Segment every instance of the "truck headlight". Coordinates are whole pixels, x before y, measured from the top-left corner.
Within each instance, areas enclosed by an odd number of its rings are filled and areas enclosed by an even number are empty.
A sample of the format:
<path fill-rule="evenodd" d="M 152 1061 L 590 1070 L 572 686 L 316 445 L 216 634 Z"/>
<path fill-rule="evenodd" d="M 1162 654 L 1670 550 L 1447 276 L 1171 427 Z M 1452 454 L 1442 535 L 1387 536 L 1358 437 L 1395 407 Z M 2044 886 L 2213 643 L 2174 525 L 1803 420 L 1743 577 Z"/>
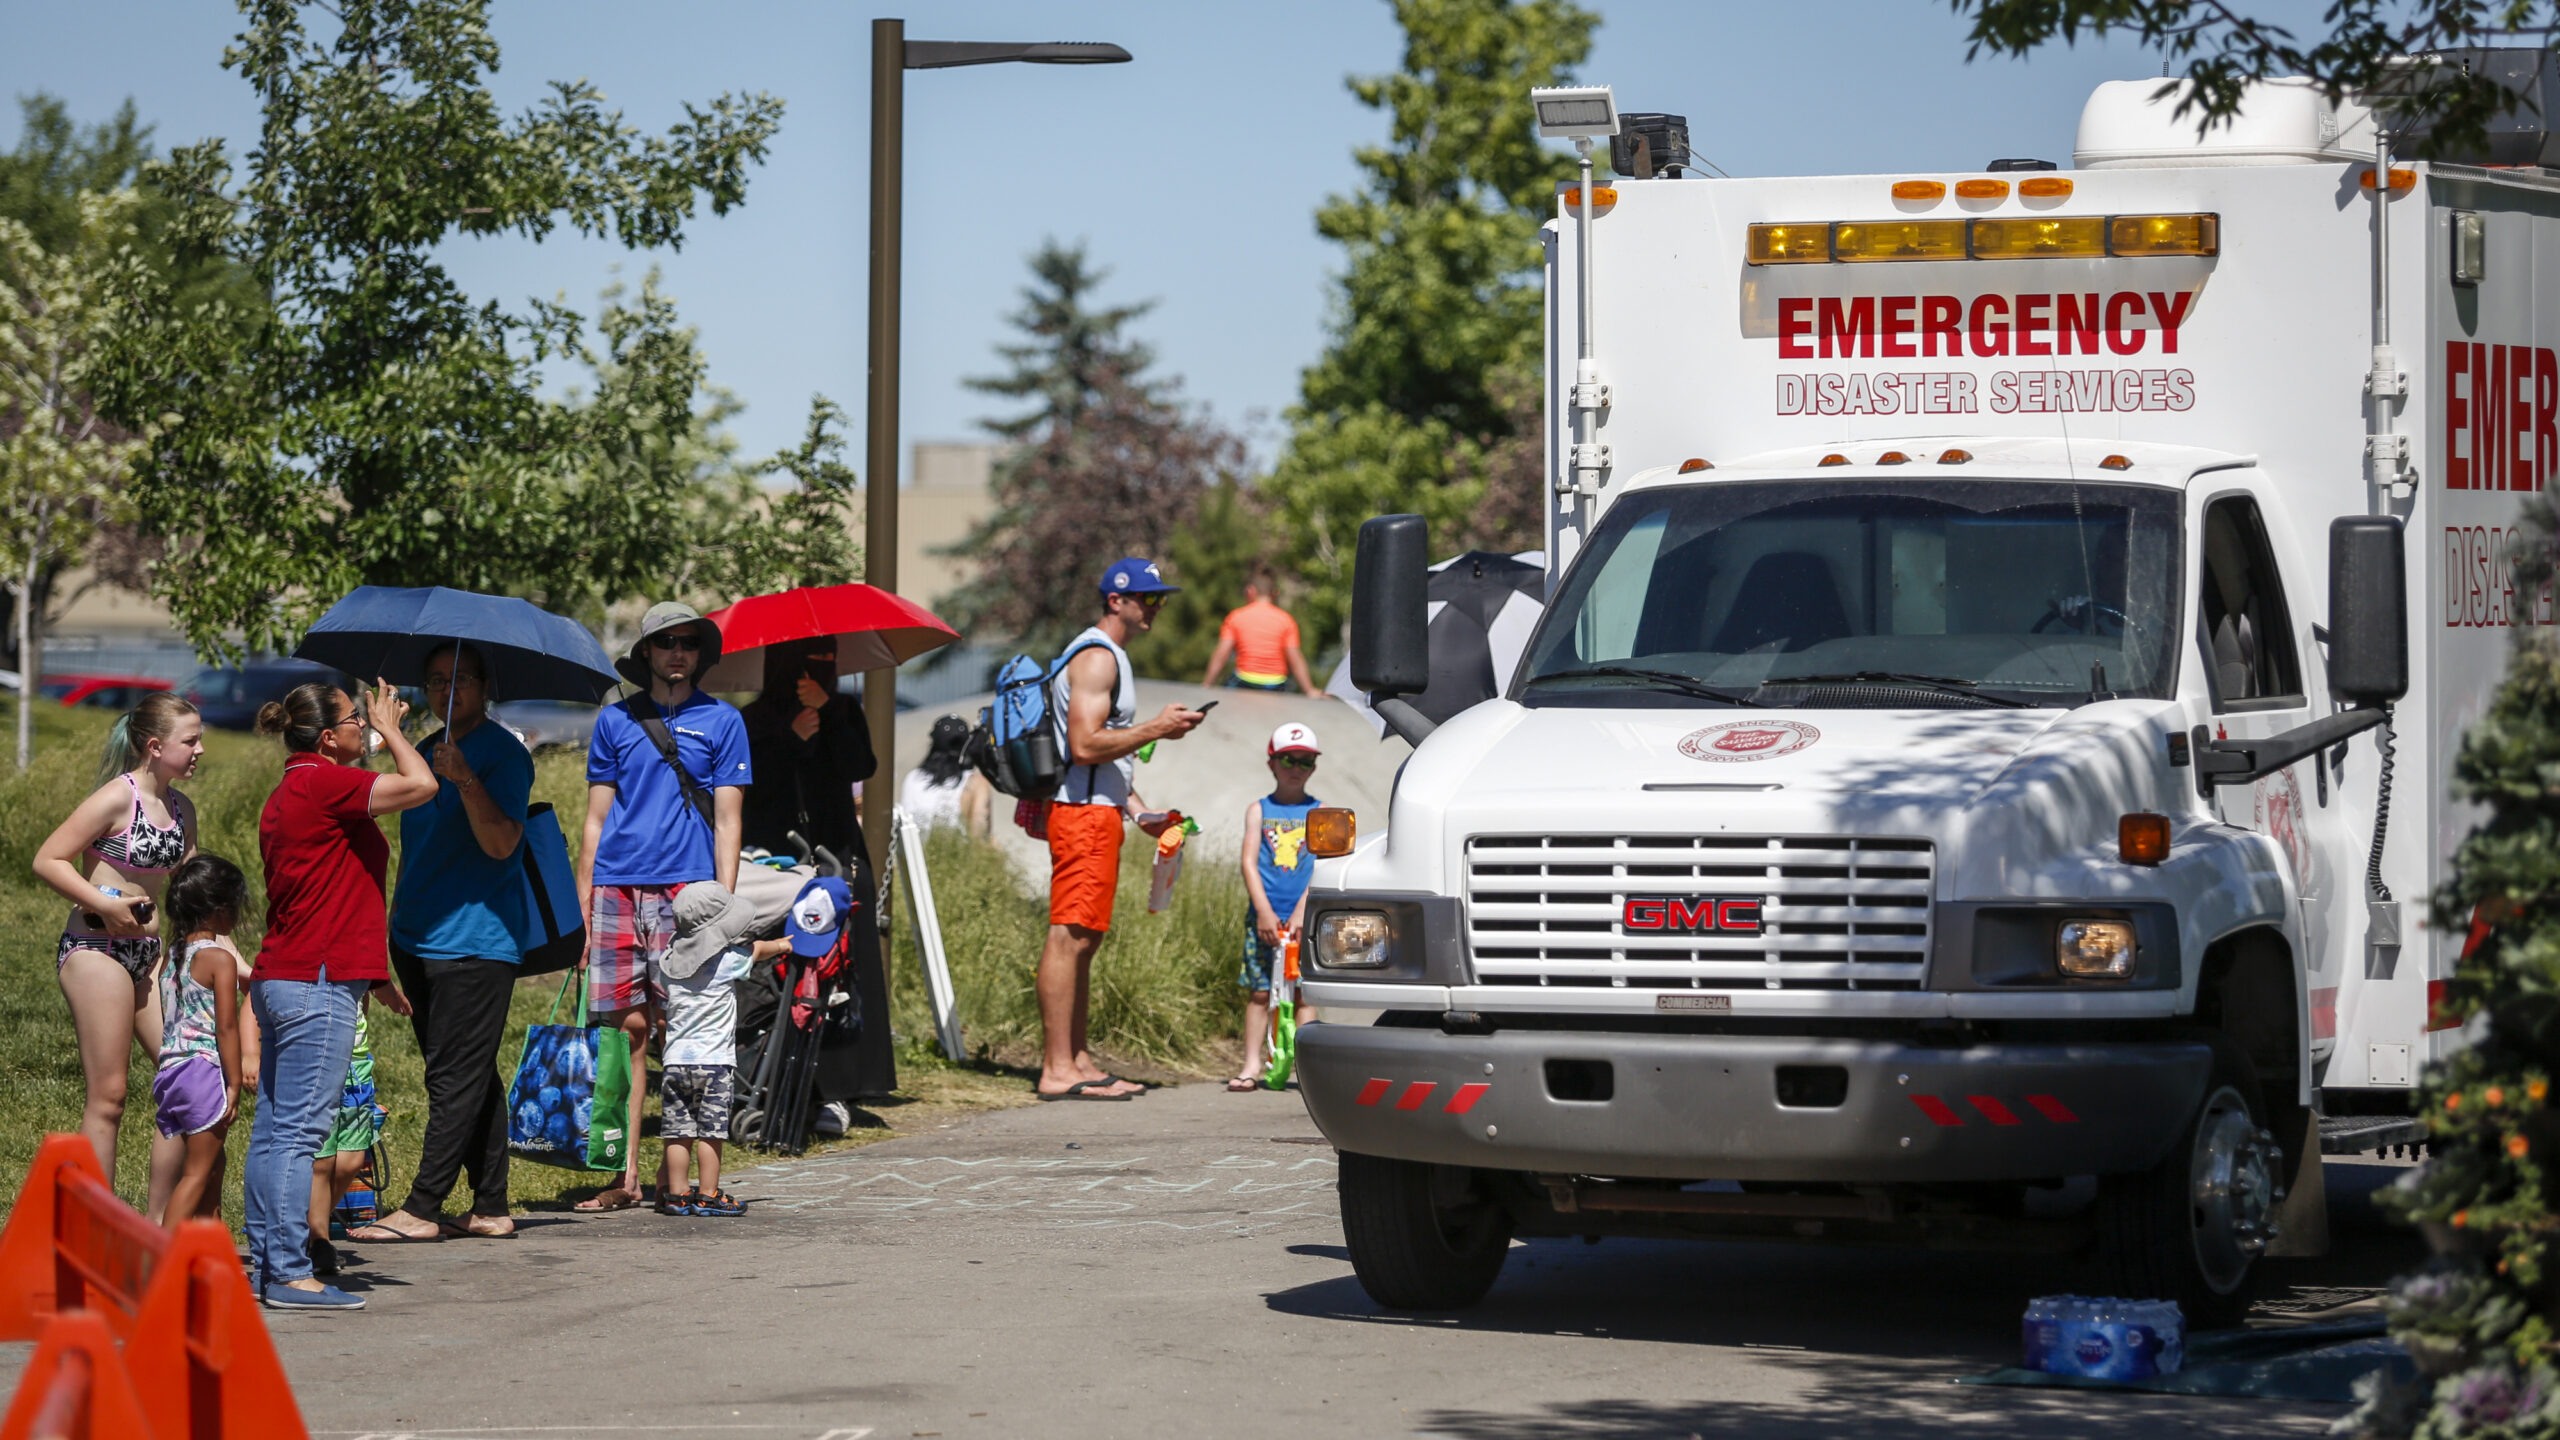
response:
<path fill-rule="evenodd" d="M 1392 957 L 1392 929 L 1387 915 L 1378 911 L 1341 910 L 1322 913 L 1315 926 L 1315 956 L 1318 966 L 1331 969 L 1353 968 L 1370 969 L 1386 967 Z"/>
<path fill-rule="evenodd" d="M 2063 975 L 2079 978 L 2121 979 L 2132 974 L 2137 953 L 2134 928 L 2128 921 L 2099 919 L 2076 919 L 2063 921 L 2056 933 L 2056 962 Z"/>

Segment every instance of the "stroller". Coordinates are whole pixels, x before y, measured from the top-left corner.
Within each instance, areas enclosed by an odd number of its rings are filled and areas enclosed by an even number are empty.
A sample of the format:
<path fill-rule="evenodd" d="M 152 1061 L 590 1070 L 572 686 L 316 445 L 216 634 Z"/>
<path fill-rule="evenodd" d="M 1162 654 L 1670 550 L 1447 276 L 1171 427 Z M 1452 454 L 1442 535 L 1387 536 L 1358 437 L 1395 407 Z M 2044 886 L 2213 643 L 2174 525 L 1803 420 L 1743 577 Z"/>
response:
<path fill-rule="evenodd" d="M 794 901 L 785 929 L 794 943 L 792 954 L 753 969 L 737 983 L 739 1083 L 730 1132 L 735 1141 L 771 1152 L 796 1155 L 806 1150 L 814 1116 L 814 1093 L 821 1051 L 834 1035 L 841 1044 L 859 1033 L 863 1018 L 858 997 L 846 974 L 853 925 L 869 922 L 843 881 L 845 866 L 823 847 L 814 847 L 809 858 L 817 873 Z"/>

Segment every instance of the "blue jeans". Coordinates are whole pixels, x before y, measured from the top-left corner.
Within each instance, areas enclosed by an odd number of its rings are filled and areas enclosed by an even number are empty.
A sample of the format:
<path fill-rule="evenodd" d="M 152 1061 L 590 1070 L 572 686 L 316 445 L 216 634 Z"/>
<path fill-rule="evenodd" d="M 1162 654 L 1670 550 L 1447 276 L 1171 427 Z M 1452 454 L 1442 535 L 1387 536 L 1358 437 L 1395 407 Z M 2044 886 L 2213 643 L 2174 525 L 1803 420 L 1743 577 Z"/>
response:
<path fill-rule="evenodd" d="M 325 966 L 319 981 L 257 980 L 250 985 L 252 1007 L 262 1030 L 259 1096 L 243 1170 L 245 1227 L 259 1289 L 312 1276 L 308 1216 L 315 1156 L 338 1112 L 362 1001 L 372 981 L 328 981 Z"/>

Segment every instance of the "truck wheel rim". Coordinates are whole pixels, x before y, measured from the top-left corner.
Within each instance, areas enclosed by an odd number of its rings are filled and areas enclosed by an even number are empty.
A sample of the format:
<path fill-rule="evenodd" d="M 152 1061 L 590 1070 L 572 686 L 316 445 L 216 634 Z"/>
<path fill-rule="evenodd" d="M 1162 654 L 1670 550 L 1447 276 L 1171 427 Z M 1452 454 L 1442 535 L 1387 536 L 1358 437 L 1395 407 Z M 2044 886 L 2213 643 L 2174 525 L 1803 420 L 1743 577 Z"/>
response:
<path fill-rule="evenodd" d="M 2191 1220 L 2195 1252 L 2203 1278 L 2216 1294 L 2228 1294 L 2241 1284 L 2249 1267 L 2273 1235 L 2275 1148 L 2264 1135 L 2236 1090 L 2222 1086 L 2209 1097 L 2197 1126 L 2190 1172 Z"/>

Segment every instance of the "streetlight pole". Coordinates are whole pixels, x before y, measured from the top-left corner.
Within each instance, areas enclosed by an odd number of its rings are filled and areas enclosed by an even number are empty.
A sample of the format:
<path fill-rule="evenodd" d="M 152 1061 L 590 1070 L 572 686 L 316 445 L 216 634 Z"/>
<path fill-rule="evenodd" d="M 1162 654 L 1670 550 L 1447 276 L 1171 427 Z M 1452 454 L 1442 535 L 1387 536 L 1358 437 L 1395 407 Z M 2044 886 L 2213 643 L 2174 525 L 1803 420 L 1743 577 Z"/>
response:
<path fill-rule="evenodd" d="M 901 18 L 878 18 L 872 22 L 869 315 L 865 471 L 865 580 L 874 587 L 895 593 L 897 583 L 898 443 L 904 71 L 1005 62 L 1056 64 L 1122 63 L 1132 58 L 1123 47 L 1099 43 L 907 42 Z M 891 807 L 895 796 L 894 742 L 896 670 L 869 671 L 864 680 L 864 708 L 879 768 L 864 789 L 862 822 L 876 872 L 886 861 Z"/>

